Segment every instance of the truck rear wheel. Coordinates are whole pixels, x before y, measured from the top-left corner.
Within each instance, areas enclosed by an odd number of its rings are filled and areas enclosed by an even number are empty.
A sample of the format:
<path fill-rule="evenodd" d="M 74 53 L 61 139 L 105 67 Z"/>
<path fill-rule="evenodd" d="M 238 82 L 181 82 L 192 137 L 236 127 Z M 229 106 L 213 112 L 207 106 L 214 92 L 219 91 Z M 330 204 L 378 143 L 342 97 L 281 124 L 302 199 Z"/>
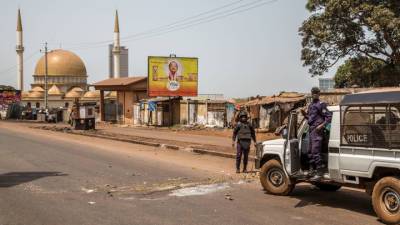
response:
<path fill-rule="evenodd" d="M 319 188 L 319 189 L 323 191 L 334 192 L 340 189 L 342 187 L 339 185 L 334 184 L 322 183 L 315 183 L 314 185 Z"/>
<path fill-rule="evenodd" d="M 295 187 L 295 183 L 291 181 L 284 171 L 280 162 L 274 159 L 272 159 L 265 163 L 262 167 L 260 173 L 260 181 L 263 187 L 268 193 L 276 195 L 289 195 Z"/>
<path fill-rule="evenodd" d="M 396 177 L 384 177 L 378 181 L 375 185 L 373 189 L 372 198 L 372 202 L 374 210 L 378 216 L 384 223 L 389 224 L 400 224 L 400 180 Z"/>

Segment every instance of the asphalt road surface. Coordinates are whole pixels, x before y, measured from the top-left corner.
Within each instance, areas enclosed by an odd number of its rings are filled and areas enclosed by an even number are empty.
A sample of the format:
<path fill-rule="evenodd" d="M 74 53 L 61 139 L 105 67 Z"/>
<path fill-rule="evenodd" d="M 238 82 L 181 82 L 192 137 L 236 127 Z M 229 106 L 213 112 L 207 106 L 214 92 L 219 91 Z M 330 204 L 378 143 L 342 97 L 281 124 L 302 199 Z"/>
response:
<path fill-rule="evenodd" d="M 348 224 L 379 224 L 372 209 L 369 196 L 358 190 L 343 189 L 335 193 L 322 192 L 309 185 L 298 185 L 291 197 L 282 197 L 267 195 L 262 191 L 257 179 L 252 179 L 252 175 L 237 175 L 232 172 L 234 160 L 175 151 L 59 133 L 29 129 L 16 124 L 0 122 L 0 225 L 57 225 L 148 224 L 189 224 L 242 225 L 265 224 L 277 225 L 284 224 L 308 225 L 315 224 L 339 225 Z"/>

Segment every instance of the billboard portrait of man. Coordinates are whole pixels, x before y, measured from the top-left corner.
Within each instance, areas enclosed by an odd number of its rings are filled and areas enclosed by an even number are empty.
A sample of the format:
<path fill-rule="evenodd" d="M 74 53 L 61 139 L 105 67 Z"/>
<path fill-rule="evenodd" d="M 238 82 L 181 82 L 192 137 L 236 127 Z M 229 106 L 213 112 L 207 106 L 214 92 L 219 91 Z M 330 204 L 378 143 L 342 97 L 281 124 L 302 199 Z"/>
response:
<path fill-rule="evenodd" d="M 177 81 L 179 66 L 177 62 L 175 61 L 171 61 L 168 66 L 168 71 L 169 69 L 168 74 L 169 74 L 168 77 L 169 81 Z"/>

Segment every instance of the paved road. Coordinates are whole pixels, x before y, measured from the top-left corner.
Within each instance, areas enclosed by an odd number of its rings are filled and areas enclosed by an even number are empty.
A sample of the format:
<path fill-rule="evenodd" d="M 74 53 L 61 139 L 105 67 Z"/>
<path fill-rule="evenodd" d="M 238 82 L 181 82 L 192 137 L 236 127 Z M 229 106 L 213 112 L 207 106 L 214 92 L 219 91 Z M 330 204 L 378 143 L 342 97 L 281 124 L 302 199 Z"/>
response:
<path fill-rule="evenodd" d="M 277 225 L 282 224 L 332 224 L 380 224 L 376 219 L 370 204 L 370 198 L 362 192 L 351 190 L 342 190 L 336 193 L 326 193 L 315 189 L 308 185 L 300 185 L 295 191 L 293 197 L 280 197 L 263 194 L 257 181 L 249 183 L 241 181 L 244 177 L 231 175 L 232 160 L 181 152 L 162 150 L 149 147 L 69 135 L 12 127 L 17 125 L 0 123 L 0 225 L 28 224 L 33 225 L 80 224 L 84 225 L 101 224 L 234 224 L 242 225 L 265 224 Z M 175 190 L 179 185 L 198 188 Z M 226 194 L 230 194 L 233 200 L 226 200 Z"/>

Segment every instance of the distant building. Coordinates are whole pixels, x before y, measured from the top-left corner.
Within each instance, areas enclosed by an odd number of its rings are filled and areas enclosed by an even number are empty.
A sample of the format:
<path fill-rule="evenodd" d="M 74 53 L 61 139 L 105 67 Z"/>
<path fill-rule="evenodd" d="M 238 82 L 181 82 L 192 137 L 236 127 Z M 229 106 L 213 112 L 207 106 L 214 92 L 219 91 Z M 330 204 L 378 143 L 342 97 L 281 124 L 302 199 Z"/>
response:
<path fill-rule="evenodd" d="M 323 91 L 330 90 L 335 88 L 335 82 L 333 78 L 319 78 L 319 88 Z"/>
<path fill-rule="evenodd" d="M 129 73 L 129 49 L 124 46 L 121 46 L 120 49 L 120 66 L 121 64 L 120 73 L 120 77 L 128 77 Z M 114 78 L 114 69 L 113 50 L 114 46 L 115 45 L 111 44 L 109 46 L 109 78 Z"/>

